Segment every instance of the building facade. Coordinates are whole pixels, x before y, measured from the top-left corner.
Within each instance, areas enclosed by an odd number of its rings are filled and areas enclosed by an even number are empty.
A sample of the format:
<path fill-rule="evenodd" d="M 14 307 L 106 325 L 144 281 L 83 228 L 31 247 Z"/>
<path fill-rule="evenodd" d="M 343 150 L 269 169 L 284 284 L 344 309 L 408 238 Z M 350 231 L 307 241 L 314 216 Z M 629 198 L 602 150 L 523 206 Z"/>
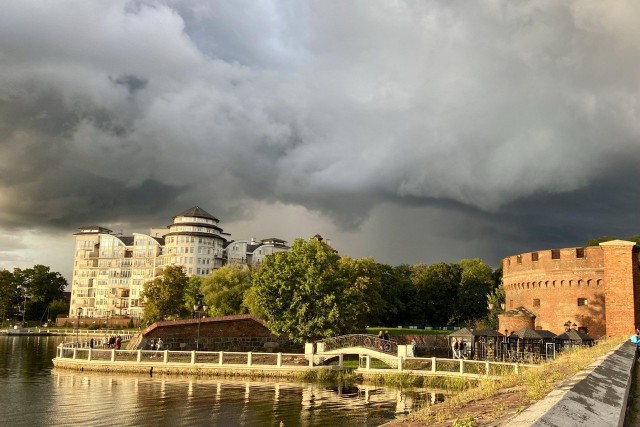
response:
<path fill-rule="evenodd" d="M 69 317 L 74 318 L 108 318 L 112 316 L 123 316 L 140 319 L 144 305 L 141 296 L 143 285 L 161 274 L 167 265 L 181 265 L 188 276 L 194 275 L 204 277 L 226 263 L 229 255 L 225 249 L 229 243 L 229 235 L 220 228 L 218 219 L 200 207 L 196 206 L 174 216 L 171 224 L 163 228 L 152 228 L 149 234 L 135 233 L 131 236 L 114 235 L 112 230 L 98 226 L 81 227 L 75 235 L 76 241 Z M 240 260 L 240 264 L 252 264 L 256 250 L 260 252 L 256 259 L 262 261 L 266 254 L 288 249 L 284 241 L 277 239 L 268 239 L 244 248 L 245 254 Z M 237 251 L 231 255 L 237 257 Z"/>
<path fill-rule="evenodd" d="M 288 251 L 290 248 L 284 240 L 273 238 L 265 239 L 258 241 L 252 238 L 251 240 L 244 240 L 232 241 L 227 244 L 226 251 L 226 259 L 228 264 L 255 265 L 262 263 L 266 256 L 283 251 Z"/>
<path fill-rule="evenodd" d="M 614 240 L 597 246 L 546 250 L 511 256 L 503 259 L 503 284 L 506 296 L 505 303 L 507 312 L 499 317 L 499 330 L 514 331 L 523 320 L 514 313 L 523 309 L 535 317 L 528 316 L 530 322 L 534 322 L 536 329 L 548 330 L 558 334 L 565 332 L 567 323 L 595 338 L 627 335 L 633 332 L 636 325 L 640 325 L 640 275 L 639 260 L 640 248 L 632 242 Z"/>

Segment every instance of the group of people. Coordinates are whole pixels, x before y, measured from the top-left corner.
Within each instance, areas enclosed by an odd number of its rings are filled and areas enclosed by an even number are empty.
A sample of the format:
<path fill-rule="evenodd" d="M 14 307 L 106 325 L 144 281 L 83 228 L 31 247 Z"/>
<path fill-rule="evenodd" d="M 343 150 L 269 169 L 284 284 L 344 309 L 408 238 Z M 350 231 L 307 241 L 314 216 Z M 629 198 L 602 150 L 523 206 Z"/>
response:
<path fill-rule="evenodd" d="M 380 330 L 377 337 L 378 339 L 387 340 L 388 342 L 389 338 L 389 333 L 386 329 L 384 332 L 384 334 L 382 330 Z"/>
<path fill-rule="evenodd" d="M 111 337 L 107 337 L 105 334 L 100 342 L 100 340 L 95 340 L 92 337 L 89 342 L 90 348 L 94 348 L 96 344 L 101 344 L 103 349 L 110 348 L 114 348 L 118 350 L 121 349 L 122 342 L 122 338 L 119 334 L 117 335 L 112 335 Z"/>
<path fill-rule="evenodd" d="M 454 338 L 452 340 L 451 347 L 454 359 L 466 359 L 466 344 L 462 339 Z"/>
<path fill-rule="evenodd" d="M 155 350 L 156 352 L 150 357 L 155 357 L 159 354 L 157 353 L 162 350 L 162 338 L 158 338 L 157 340 L 153 340 L 153 338 L 149 344 L 149 350 Z"/>

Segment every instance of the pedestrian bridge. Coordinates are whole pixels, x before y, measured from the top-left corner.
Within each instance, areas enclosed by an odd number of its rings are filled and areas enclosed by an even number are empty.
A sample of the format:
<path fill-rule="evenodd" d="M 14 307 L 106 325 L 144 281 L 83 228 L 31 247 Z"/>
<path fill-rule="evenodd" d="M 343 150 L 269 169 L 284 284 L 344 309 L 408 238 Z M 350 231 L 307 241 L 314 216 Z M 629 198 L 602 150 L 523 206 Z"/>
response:
<path fill-rule="evenodd" d="M 346 354 L 356 354 L 362 356 L 367 356 L 371 359 L 377 359 L 382 361 L 393 368 L 398 368 L 398 357 L 407 357 L 407 351 L 410 351 L 410 346 L 399 345 L 393 341 L 381 339 L 371 335 L 361 334 L 350 334 L 317 341 L 313 343 L 312 347 L 308 347 L 305 352 L 308 356 L 312 352 L 314 364 L 320 364 L 324 361 L 337 357 L 341 358 Z"/>

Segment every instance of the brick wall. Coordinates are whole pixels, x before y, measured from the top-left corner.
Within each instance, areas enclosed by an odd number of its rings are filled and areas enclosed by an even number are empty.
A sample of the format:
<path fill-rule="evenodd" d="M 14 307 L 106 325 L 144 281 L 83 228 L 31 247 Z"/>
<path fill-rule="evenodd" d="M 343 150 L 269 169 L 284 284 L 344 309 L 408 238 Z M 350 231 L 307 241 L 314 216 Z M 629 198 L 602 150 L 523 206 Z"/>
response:
<path fill-rule="evenodd" d="M 533 329 L 535 328 L 535 318 L 530 317 L 526 316 L 512 316 L 502 314 L 498 316 L 499 322 L 499 327 L 498 331 L 503 334 L 506 329 L 509 334 L 513 332 L 517 331 L 525 327 Z"/>
<path fill-rule="evenodd" d="M 167 322 L 158 322 L 143 331 L 140 348 L 148 348 L 152 340 L 162 339 L 164 348 L 172 350 L 195 350 L 197 339 L 199 350 L 213 351 L 298 352 L 302 351 L 302 346 L 291 341 L 286 337 L 273 335 L 263 323 L 254 317 L 246 315 L 237 315 L 218 318 L 192 319 Z"/>
<path fill-rule="evenodd" d="M 637 253 L 632 242 L 613 241 L 600 244 L 604 252 L 605 266 L 605 285 L 606 299 L 605 303 L 606 313 L 606 333 L 607 337 L 618 336 L 627 336 L 633 332 L 638 319 L 636 315 L 637 299 L 634 284 L 638 280 L 634 278 L 634 272 L 637 277 Z"/>
<path fill-rule="evenodd" d="M 503 281 L 506 297 L 506 309 L 510 310 L 522 306 L 536 315 L 535 327 L 552 331 L 557 334 L 564 332 L 564 323 L 569 321 L 587 329 L 589 335 L 595 338 L 632 333 L 634 324 L 640 324 L 640 271 L 638 265 L 638 248 L 631 242 L 616 241 L 604 243 L 600 246 L 583 248 L 584 257 L 577 256 L 581 248 L 569 248 L 525 253 L 508 257 L 503 260 Z M 514 324 L 510 331 L 517 330 Z M 505 329 L 501 322 L 500 330 Z"/>

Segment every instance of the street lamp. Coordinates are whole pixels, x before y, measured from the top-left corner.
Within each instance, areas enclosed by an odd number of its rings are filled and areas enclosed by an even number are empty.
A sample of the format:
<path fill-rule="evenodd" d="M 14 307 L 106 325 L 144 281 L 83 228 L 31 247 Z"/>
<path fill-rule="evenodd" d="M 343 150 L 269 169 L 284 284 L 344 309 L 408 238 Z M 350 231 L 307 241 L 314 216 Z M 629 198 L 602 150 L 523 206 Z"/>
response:
<path fill-rule="evenodd" d="M 79 324 L 79 319 L 82 312 L 82 308 L 78 306 L 77 311 L 77 316 L 76 335 L 76 347 L 78 344 Z"/>
<path fill-rule="evenodd" d="M 208 312 L 208 308 L 210 308 L 206 305 L 203 305 L 202 300 L 203 296 L 202 295 L 198 295 L 197 303 L 193 306 L 194 313 L 198 316 L 197 341 L 196 339 L 196 351 L 200 350 L 199 349 L 200 327 L 201 322 L 201 318 L 200 314 L 205 314 Z"/>

